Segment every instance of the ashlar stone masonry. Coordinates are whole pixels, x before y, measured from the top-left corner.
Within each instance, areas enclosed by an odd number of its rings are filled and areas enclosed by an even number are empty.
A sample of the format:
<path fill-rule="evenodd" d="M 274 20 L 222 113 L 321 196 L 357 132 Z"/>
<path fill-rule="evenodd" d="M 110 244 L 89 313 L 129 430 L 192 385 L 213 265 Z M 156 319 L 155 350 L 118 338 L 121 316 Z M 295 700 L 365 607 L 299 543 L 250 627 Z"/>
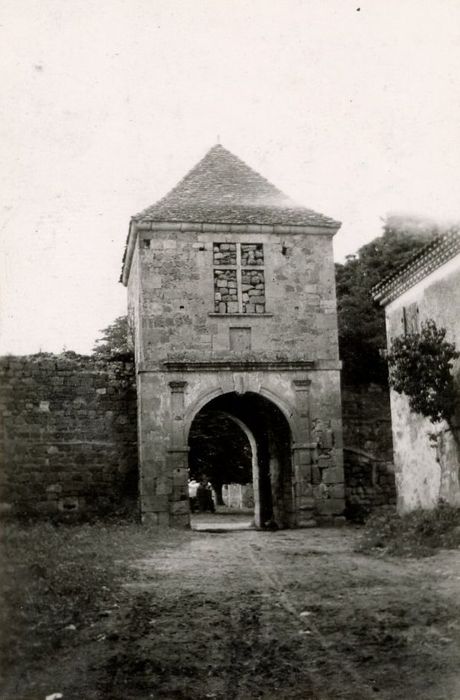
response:
<path fill-rule="evenodd" d="M 299 527 L 342 518 L 344 511 L 344 483 L 342 457 L 342 428 L 335 289 L 332 239 L 341 224 L 296 204 L 220 144 L 210 150 L 167 196 L 131 220 L 121 279 L 128 289 L 128 311 L 134 329 L 138 403 L 141 512 L 143 520 L 162 526 L 188 527 L 191 521 L 187 493 L 189 431 L 196 417 L 221 411 L 241 428 L 251 445 L 255 523 L 261 528 L 268 522 L 283 527 Z"/>

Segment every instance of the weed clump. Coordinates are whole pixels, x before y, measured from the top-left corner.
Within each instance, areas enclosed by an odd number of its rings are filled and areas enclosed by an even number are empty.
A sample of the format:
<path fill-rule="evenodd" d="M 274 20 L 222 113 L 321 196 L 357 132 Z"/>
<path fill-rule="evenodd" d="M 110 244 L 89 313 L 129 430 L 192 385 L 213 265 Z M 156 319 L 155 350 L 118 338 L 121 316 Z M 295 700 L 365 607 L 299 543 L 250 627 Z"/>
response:
<path fill-rule="evenodd" d="M 380 555 L 388 554 L 409 557 L 424 557 L 434 555 L 440 548 L 452 549 L 460 547 L 460 508 L 445 503 L 441 503 L 431 510 L 417 509 L 406 514 L 399 515 L 394 508 L 383 508 L 371 515 L 364 526 L 362 535 L 356 547 L 357 551 Z"/>

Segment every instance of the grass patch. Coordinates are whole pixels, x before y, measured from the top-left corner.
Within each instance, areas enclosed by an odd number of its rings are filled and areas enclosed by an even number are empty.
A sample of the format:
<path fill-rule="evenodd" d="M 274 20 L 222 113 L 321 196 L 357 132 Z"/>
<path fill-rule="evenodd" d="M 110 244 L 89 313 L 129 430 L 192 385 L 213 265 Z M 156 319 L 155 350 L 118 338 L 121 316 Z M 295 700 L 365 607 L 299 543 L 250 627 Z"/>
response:
<path fill-rule="evenodd" d="M 453 549 L 460 547 L 460 508 L 440 503 L 436 508 L 430 510 L 418 509 L 403 515 L 398 515 L 394 508 L 384 508 L 371 515 L 364 526 L 362 535 L 356 547 L 357 551 L 366 553 L 399 555 L 409 557 L 423 557 L 432 555 L 441 548 Z"/>
<path fill-rule="evenodd" d="M 50 523 L 21 524 L 9 522 L 1 525 L 0 618 L 0 663 L 3 676 L 18 667 L 39 666 L 49 662 L 49 657 L 58 651 L 74 646 L 81 635 L 88 637 L 97 629 L 97 623 L 116 610 L 125 595 L 120 583 L 135 575 L 129 567 L 130 560 L 144 556 L 156 545 L 159 534 L 135 523 L 68 525 L 57 526 Z"/>

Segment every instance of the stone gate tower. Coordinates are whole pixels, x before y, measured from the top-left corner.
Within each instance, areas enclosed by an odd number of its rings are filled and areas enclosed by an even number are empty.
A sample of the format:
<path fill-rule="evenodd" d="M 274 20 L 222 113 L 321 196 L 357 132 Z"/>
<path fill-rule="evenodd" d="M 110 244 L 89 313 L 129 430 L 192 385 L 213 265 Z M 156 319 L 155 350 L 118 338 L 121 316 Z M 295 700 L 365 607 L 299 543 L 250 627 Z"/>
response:
<path fill-rule="evenodd" d="M 134 332 L 137 373 L 141 511 L 143 520 L 163 526 L 188 527 L 190 520 L 187 490 L 188 468 L 188 434 L 197 415 L 217 411 L 234 420 L 245 433 L 251 445 L 256 524 L 261 527 L 267 519 L 276 521 L 279 527 L 307 526 L 323 520 L 332 521 L 344 514 L 344 492 L 342 458 L 340 379 L 332 238 L 341 224 L 296 204 L 221 145 L 215 145 L 166 197 L 131 219 L 121 279 L 128 288 L 128 312 Z"/>

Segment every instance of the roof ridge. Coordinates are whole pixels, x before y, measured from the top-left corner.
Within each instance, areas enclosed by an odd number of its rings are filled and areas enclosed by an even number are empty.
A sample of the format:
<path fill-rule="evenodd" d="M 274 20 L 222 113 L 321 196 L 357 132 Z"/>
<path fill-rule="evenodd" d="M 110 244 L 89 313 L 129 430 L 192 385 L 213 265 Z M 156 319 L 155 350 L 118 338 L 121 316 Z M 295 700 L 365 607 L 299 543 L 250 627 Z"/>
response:
<path fill-rule="evenodd" d="M 290 200 L 291 198 L 274 185 L 265 177 L 240 158 L 227 149 L 222 144 L 217 143 L 207 151 L 203 158 L 190 169 L 172 189 L 156 203 L 159 204 L 176 190 L 180 188 L 181 184 L 195 171 L 199 169 L 199 168 L 208 157 L 209 156 L 217 151 L 222 151 L 226 157 L 229 157 L 240 164 L 266 183 L 269 187 L 278 193 L 287 200 Z M 293 204 L 295 204 L 293 200 L 291 200 Z"/>

